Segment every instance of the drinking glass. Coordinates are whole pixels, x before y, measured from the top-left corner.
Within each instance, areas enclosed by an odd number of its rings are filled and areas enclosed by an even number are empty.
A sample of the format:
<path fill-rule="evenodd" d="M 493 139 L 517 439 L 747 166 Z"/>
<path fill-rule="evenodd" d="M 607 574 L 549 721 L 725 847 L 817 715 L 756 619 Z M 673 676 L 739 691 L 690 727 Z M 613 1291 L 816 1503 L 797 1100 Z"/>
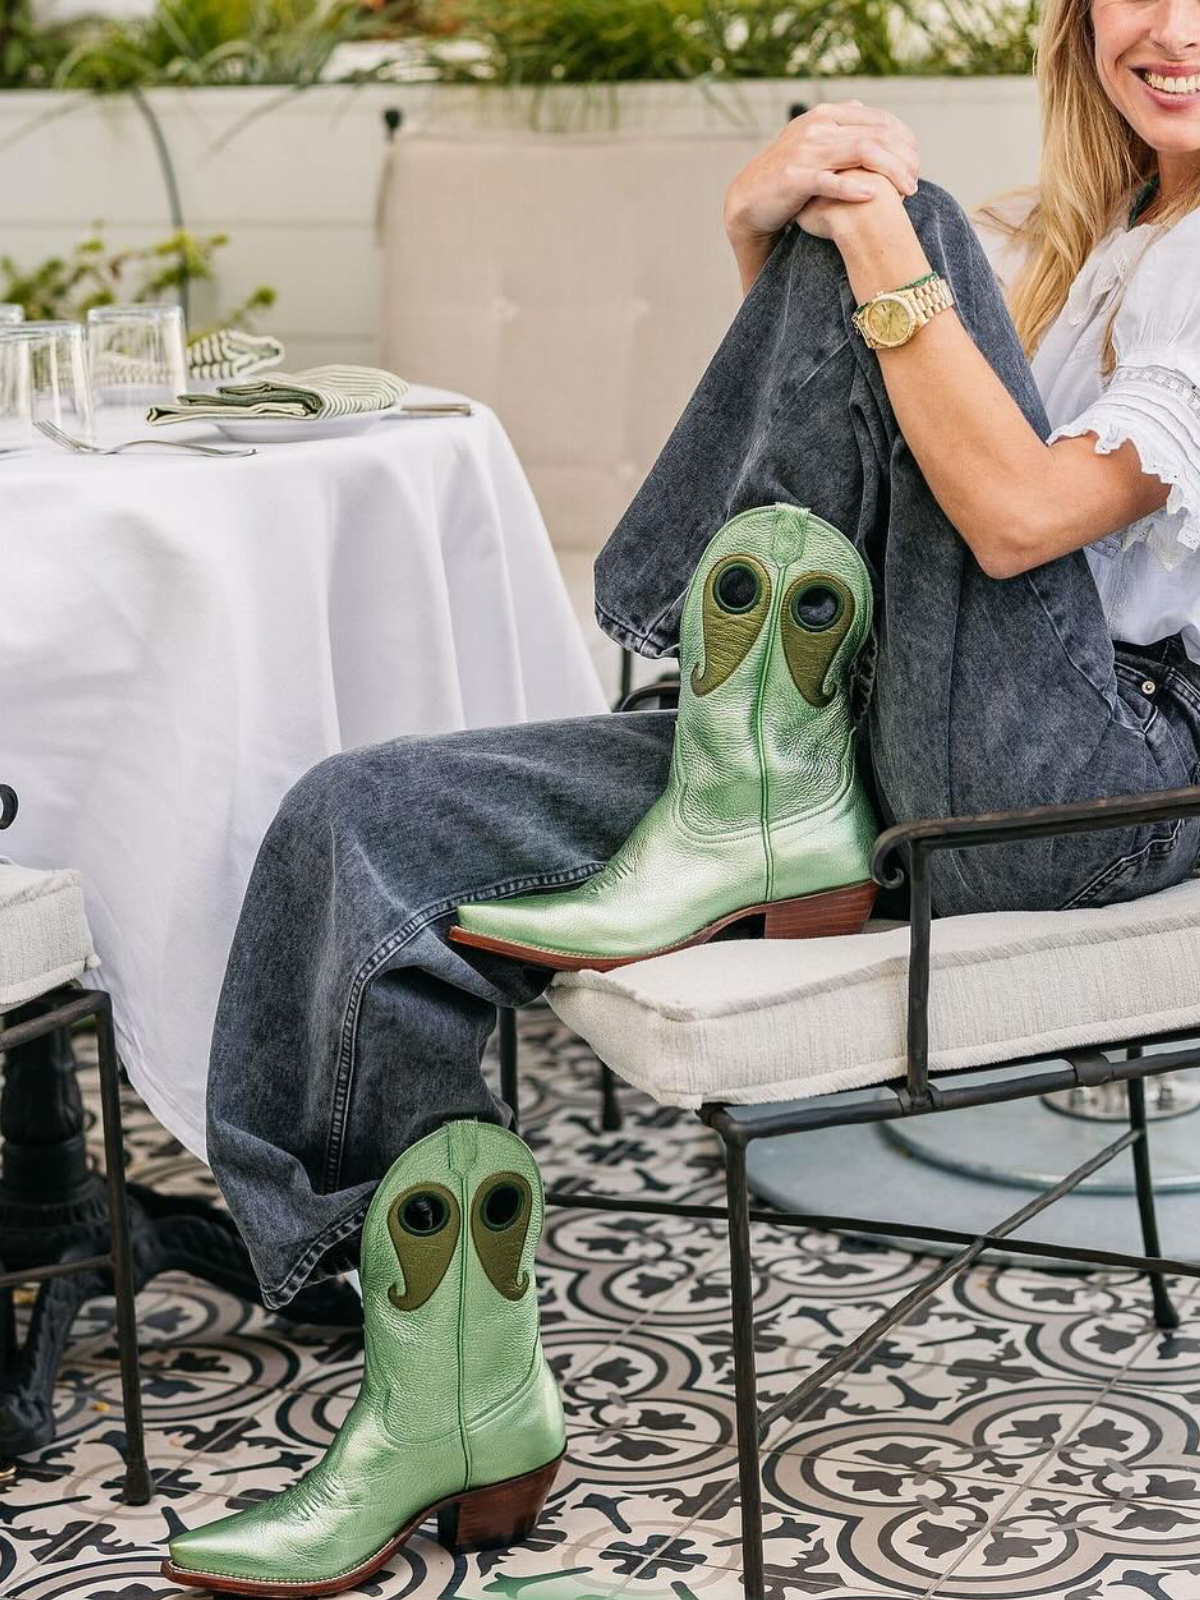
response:
<path fill-rule="evenodd" d="M 21 304 L 0 302 L 0 326 L 24 322 L 24 309 Z"/>
<path fill-rule="evenodd" d="M 94 442 L 92 405 L 83 328 L 79 323 L 68 321 L 36 321 L 0 326 L 0 449 L 57 448 L 36 429 L 37 421 L 48 421 L 82 442 Z"/>
<path fill-rule="evenodd" d="M 137 407 L 172 401 L 186 388 L 185 330 L 182 309 L 178 304 L 143 303 L 97 307 L 88 312 L 88 349 L 93 392 L 98 406 Z"/>

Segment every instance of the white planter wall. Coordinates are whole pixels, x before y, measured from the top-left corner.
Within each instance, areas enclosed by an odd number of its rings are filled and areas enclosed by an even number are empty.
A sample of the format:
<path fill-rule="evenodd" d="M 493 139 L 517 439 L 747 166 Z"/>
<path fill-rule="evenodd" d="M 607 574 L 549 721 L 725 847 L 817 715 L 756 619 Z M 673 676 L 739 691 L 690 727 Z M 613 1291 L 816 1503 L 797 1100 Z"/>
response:
<path fill-rule="evenodd" d="M 331 359 L 372 362 L 377 354 L 379 287 L 375 217 L 385 153 L 383 110 L 397 102 L 397 90 L 372 86 L 353 91 L 330 86 L 292 95 L 276 90 L 154 91 L 147 98 L 161 124 L 176 172 L 185 223 L 195 233 L 228 232 L 231 242 L 218 253 L 219 283 L 196 294 L 192 322 L 199 326 L 264 282 L 277 288 L 278 302 L 261 323 L 286 340 L 289 362 L 304 364 Z M 25 266 L 72 247 L 99 219 L 114 244 L 147 243 L 166 235 L 172 226 L 164 180 L 145 121 L 132 100 L 19 92 L 0 94 L 0 248 Z"/>

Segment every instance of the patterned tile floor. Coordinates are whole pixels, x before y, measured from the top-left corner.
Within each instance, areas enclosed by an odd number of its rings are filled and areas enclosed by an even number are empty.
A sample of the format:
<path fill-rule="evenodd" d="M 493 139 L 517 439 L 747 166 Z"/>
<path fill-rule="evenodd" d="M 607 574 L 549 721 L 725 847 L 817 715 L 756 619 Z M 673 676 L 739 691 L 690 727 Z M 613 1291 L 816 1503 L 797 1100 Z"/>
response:
<path fill-rule="evenodd" d="M 981 1268 L 960 1279 L 768 1439 L 763 1471 L 770 1600 L 894 1600 L 917 1596 L 965 1600 L 1198 1600 L 1200 1594 L 1200 1297 L 1184 1302 L 1184 1326 L 1172 1336 L 1154 1330 L 1143 1285 L 1129 1275 L 1074 1276 Z M 553 1211 L 539 1256 L 544 1339 L 569 1411 L 568 1457 L 534 1542 L 509 1551 L 454 1559 L 426 1531 L 356 1596 L 421 1600 L 741 1600 L 725 1244 L 719 1228 L 701 1223 Z M 343 1330 L 292 1326 L 187 1277 L 160 1278 L 139 1297 L 154 1503 L 133 1509 L 116 1501 L 122 1431 L 110 1301 L 92 1302 L 77 1323 L 57 1387 L 58 1441 L 21 1465 L 0 1501 L 0 1594 L 7 1600 L 155 1600 L 182 1594 L 157 1572 L 167 1538 L 273 1491 L 318 1458 L 344 1415 L 359 1383 L 360 1343 Z M 598 1187 L 719 1199 L 721 1184 L 715 1139 L 696 1121 L 623 1090 L 624 1130 L 599 1132 L 594 1058 L 545 1009 L 521 1017 L 524 1130 L 550 1184 L 591 1175 Z M 924 1264 L 905 1253 L 761 1227 L 755 1229 L 761 1398 L 776 1397 L 919 1278 Z M 127 1125 L 133 1175 L 166 1190 L 216 1197 L 212 1179 L 127 1095 Z"/>

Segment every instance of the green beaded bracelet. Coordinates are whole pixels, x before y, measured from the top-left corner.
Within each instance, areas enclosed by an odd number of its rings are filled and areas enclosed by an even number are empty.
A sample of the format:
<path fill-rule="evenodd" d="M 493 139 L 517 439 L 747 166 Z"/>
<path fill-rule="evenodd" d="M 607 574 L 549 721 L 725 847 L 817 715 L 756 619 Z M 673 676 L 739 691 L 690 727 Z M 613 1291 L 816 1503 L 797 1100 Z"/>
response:
<path fill-rule="evenodd" d="M 916 287 L 938 276 L 938 273 L 934 270 L 900 287 L 896 290 L 880 292 L 896 293 L 904 289 Z M 861 312 L 870 301 L 863 303 L 855 308 L 856 313 Z"/>

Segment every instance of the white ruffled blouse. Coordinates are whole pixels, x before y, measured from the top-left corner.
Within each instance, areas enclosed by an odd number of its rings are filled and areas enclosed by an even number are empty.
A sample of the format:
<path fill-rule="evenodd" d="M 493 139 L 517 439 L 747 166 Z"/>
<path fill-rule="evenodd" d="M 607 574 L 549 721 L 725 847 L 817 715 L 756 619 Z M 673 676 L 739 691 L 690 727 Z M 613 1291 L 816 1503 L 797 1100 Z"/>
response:
<path fill-rule="evenodd" d="M 1200 213 L 1197 209 L 1169 228 L 1152 222 L 1127 229 L 1122 218 L 1094 248 L 1073 283 L 1064 306 L 1045 333 L 1030 365 L 1052 427 L 1047 442 L 1095 431 L 1095 451 L 1108 454 L 1128 439 L 1134 444 L 1144 469 L 1172 487 L 1164 508 L 1085 547 L 1112 637 L 1132 643 L 1151 643 L 1179 631 L 1190 659 L 1200 662 L 1200 380 Z M 1010 285 L 1020 257 L 988 229 L 979 234 L 1003 288 Z M 1105 382 L 1099 372 L 1102 338 L 1115 295 L 1123 283 L 1127 287 L 1112 330 L 1117 367 Z"/>

